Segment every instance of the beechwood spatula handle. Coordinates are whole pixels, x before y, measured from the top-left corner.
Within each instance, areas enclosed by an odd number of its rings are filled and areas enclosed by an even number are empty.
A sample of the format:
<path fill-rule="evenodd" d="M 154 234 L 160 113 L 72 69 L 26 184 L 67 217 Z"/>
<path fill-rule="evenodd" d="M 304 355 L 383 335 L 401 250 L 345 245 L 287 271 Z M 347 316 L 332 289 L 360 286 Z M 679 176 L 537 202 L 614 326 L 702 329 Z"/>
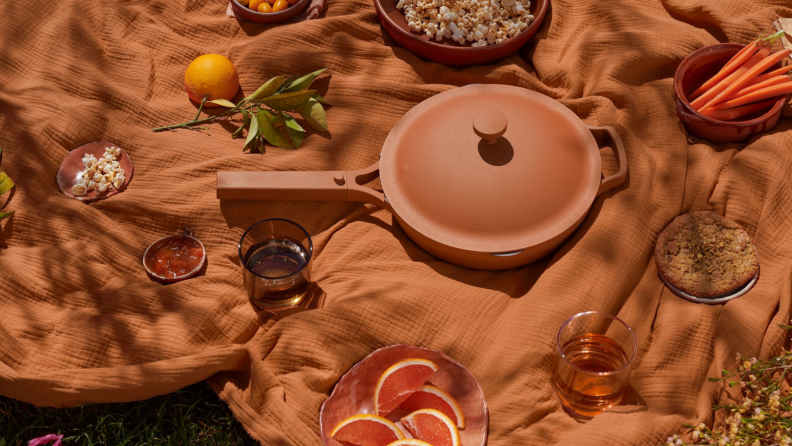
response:
<path fill-rule="evenodd" d="M 370 203 L 390 210 L 390 206 L 381 192 L 362 186 L 379 176 L 379 162 L 367 168 L 355 171 L 270 171 L 248 172 L 217 172 L 217 198 L 233 200 L 301 201 L 354 201 Z"/>

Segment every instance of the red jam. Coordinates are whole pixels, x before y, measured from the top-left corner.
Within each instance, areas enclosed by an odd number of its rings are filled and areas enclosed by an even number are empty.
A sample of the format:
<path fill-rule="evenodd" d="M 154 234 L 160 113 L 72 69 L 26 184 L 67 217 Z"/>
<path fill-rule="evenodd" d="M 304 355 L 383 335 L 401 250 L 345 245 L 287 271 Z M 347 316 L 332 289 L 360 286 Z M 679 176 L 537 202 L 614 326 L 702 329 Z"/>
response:
<path fill-rule="evenodd" d="M 170 279 L 182 276 L 191 272 L 197 268 L 200 264 L 204 254 L 201 246 L 196 240 L 185 237 L 176 237 L 164 241 L 159 247 L 155 247 L 154 253 L 150 255 L 147 261 L 148 268 L 157 276 Z"/>

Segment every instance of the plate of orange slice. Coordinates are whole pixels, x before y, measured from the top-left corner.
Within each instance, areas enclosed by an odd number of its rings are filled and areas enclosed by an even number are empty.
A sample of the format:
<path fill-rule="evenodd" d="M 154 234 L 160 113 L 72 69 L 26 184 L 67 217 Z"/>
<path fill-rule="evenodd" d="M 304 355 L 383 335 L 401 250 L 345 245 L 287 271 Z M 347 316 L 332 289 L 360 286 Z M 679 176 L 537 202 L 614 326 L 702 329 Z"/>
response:
<path fill-rule="evenodd" d="M 434 350 L 404 345 L 395 345 L 376 350 L 355 365 L 339 380 L 330 396 L 323 405 L 320 414 L 320 429 L 325 446 L 485 446 L 487 442 L 488 410 L 482 389 L 470 371 L 444 354 Z"/>

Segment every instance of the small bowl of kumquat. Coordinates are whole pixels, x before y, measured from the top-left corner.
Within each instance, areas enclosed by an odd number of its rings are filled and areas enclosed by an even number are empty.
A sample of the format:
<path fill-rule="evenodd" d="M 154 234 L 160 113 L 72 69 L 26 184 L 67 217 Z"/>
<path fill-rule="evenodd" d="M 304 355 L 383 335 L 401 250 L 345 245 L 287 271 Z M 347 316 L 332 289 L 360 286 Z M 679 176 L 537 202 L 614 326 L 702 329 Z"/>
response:
<path fill-rule="evenodd" d="M 259 23 L 269 24 L 287 21 L 304 10 L 311 0 L 230 0 L 233 11 L 240 16 L 247 20 Z"/>
<path fill-rule="evenodd" d="M 779 33 L 746 45 L 731 43 L 713 45 L 695 51 L 682 61 L 675 74 L 674 81 L 677 114 L 689 133 L 716 143 L 738 142 L 773 128 L 778 120 L 789 93 L 792 93 L 792 79 L 789 75 L 792 67 L 788 60 L 792 51 L 786 49 L 773 52 L 769 44 L 780 37 Z"/>

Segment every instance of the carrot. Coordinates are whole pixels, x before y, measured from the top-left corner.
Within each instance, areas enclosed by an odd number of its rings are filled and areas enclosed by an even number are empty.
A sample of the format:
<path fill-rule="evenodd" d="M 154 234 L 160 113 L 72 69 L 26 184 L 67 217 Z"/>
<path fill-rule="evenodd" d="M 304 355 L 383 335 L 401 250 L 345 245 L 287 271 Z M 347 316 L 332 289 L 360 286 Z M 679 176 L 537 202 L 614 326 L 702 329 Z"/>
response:
<path fill-rule="evenodd" d="M 702 107 L 698 111 L 703 111 L 714 105 L 725 102 L 731 99 L 735 99 L 734 93 L 741 89 L 751 80 L 780 61 L 792 54 L 792 50 L 785 49 L 769 55 L 757 64 L 745 71 L 740 77 Z"/>
<path fill-rule="evenodd" d="M 770 107 L 777 101 L 773 100 L 769 100 L 767 101 L 759 102 L 723 110 L 712 110 L 712 108 L 702 113 L 703 115 L 713 119 L 725 121 L 732 120 Z"/>
<path fill-rule="evenodd" d="M 771 86 L 748 94 L 714 106 L 709 108 L 708 111 L 712 111 L 723 110 L 758 101 L 781 95 L 792 93 L 792 79 L 791 81 L 776 85 Z"/>
<path fill-rule="evenodd" d="M 772 77 L 762 82 L 752 83 L 748 85 L 734 94 L 734 98 L 740 97 L 750 93 L 770 86 L 779 84 L 787 82 L 792 80 L 789 76 L 782 75 L 778 76 Z"/>
<path fill-rule="evenodd" d="M 727 62 L 721 70 L 722 71 L 728 67 L 728 66 L 732 65 L 748 51 L 752 51 L 754 52 L 758 51 L 759 47 L 758 46 L 761 41 L 757 40 L 746 45 Z M 743 62 L 748 59 L 744 58 Z"/>
<path fill-rule="evenodd" d="M 758 83 L 763 82 L 771 78 L 785 74 L 792 69 L 792 64 L 766 73 L 756 77 L 745 86 L 750 86 Z"/>
<path fill-rule="evenodd" d="M 745 63 L 747 61 L 757 52 L 761 49 L 760 41 L 754 41 L 747 45 L 728 61 L 718 73 L 703 84 L 690 95 L 688 99 L 692 101 L 700 96 Z"/>
<path fill-rule="evenodd" d="M 751 68 L 759 63 L 770 54 L 770 46 L 764 46 L 756 53 L 744 64 L 699 97 L 692 102 L 691 105 L 694 109 L 698 110 L 719 94 Z"/>

